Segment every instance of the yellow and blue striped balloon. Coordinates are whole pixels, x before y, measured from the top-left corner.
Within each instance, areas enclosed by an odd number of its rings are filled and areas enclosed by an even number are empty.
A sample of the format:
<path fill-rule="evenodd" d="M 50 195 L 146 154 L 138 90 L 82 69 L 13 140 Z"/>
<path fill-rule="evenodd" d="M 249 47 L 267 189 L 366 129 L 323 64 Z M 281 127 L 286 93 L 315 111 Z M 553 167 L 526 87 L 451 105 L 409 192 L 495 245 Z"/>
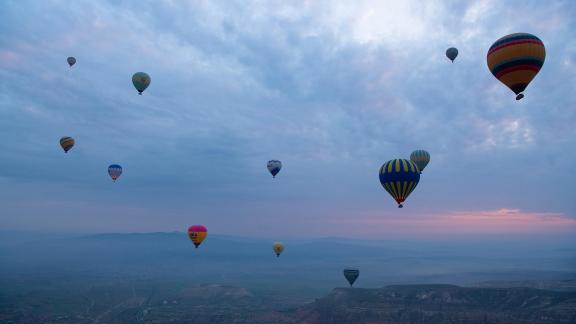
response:
<path fill-rule="evenodd" d="M 421 173 L 430 161 L 430 155 L 427 151 L 423 150 L 417 150 L 413 152 L 412 152 L 410 156 L 410 160 L 415 163 Z"/>
<path fill-rule="evenodd" d="M 402 203 L 403 203 L 418 184 L 420 177 L 420 173 L 418 168 L 412 161 L 405 159 L 395 159 L 384 163 L 380 169 L 379 178 L 382 185 L 387 192 L 397 201 L 399 209 L 403 207 Z"/>

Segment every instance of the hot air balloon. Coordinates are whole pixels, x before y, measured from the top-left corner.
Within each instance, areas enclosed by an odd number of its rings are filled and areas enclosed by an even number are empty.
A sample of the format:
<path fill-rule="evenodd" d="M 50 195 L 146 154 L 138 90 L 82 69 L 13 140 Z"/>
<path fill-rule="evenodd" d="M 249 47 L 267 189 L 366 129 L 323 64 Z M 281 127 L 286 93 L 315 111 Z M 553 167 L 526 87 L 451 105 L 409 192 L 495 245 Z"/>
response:
<path fill-rule="evenodd" d="M 531 34 L 525 33 L 515 33 L 503 37 L 497 40 L 489 49 L 487 55 L 487 64 L 492 74 L 509 88 L 517 95 L 515 100 L 521 100 L 524 96 L 522 93 L 541 68 L 545 60 L 545 46 L 539 38 Z"/>
<path fill-rule="evenodd" d="M 384 163 L 380 169 L 379 178 L 382 185 L 387 192 L 397 201 L 399 209 L 403 207 L 402 204 L 418 184 L 420 177 L 420 172 L 414 162 L 404 159 L 395 159 Z"/>
<path fill-rule="evenodd" d="M 282 167 L 282 165 L 281 161 L 275 160 L 271 160 L 267 162 L 267 167 L 269 171 L 273 176 L 274 179 L 277 174 L 278 174 Z"/>
<path fill-rule="evenodd" d="M 417 150 L 413 152 L 412 152 L 410 156 L 410 160 L 415 163 L 418 168 L 420 173 L 422 173 L 422 172 L 429 162 L 430 160 L 430 155 L 427 151 L 423 150 Z"/>
<path fill-rule="evenodd" d="M 113 164 L 108 167 L 108 172 L 113 181 L 115 181 L 119 178 L 122 173 L 122 168 L 121 166 L 116 164 Z"/>
<path fill-rule="evenodd" d="M 60 139 L 60 144 L 63 149 L 65 152 L 66 153 L 74 146 L 75 142 L 75 140 L 71 137 L 65 136 Z"/>
<path fill-rule="evenodd" d="M 357 279 L 359 276 L 359 270 L 355 268 L 347 268 L 343 270 L 343 273 L 345 277 L 349 283 L 351 287 L 352 287 L 354 283 Z"/>
<path fill-rule="evenodd" d="M 207 230 L 205 226 L 201 225 L 193 225 L 188 228 L 188 236 L 195 246 L 197 248 L 203 242 L 207 235 Z"/>
<path fill-rule="evenodd" d="M 284 247 L 283 243 L 279 242 L 275 242 L 273 245 L 273 250 L 276 254 L 278 258 L 283 251 L 284 249 Z"/>
<path fill-rule="evenodd" d="M 458 49 L 453 47 L 446 49 L 446 56 L 453 62 L 458 55 Z"/>
<path fill-rule="evenodd" d="M 76 58 L 74 57 L 68 57 L 67 60 L 67 62 L 71 68 L 76 62 Z"/>
<path fill-rule="evenodd" d="M 148 87 L 151 82 L 151 79 L 149 75 L 143 72 L 136 72 L 132 77 L 132 81 L 134 86 L 138 91 L 140 95 L 141 95 L 144 90 Z"/>

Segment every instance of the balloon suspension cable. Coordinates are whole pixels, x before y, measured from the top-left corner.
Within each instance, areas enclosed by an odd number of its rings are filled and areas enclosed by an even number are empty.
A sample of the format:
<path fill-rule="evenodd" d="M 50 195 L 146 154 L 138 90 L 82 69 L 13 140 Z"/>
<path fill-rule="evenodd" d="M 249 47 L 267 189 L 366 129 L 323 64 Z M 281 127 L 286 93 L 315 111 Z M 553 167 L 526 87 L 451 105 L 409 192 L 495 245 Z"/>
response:
<path fill-rule="evenodd" d="M 516 96 L 516 100 L 522 100 L 520 99 L 524 98 L 524 94 L 521 93 Z"/>

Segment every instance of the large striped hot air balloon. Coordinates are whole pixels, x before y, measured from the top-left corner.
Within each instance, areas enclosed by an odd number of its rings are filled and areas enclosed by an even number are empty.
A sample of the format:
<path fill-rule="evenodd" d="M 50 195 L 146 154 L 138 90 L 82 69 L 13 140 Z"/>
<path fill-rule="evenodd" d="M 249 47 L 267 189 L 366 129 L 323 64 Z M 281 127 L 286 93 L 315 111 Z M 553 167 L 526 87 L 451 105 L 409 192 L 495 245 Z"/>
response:
<path fill-rule="evenodd" d="M 420 173 L 417 166 L 412 161 L 404 159 L 395 159 L 384 163 L 380 169 L 379 178 L 382 185 L 387 192 L 397 201 L 399 209 L 403 207 L 402 204 L 418 184 L 420 177 Z"/>
<path fill-rule="evenodd" d="M 515 33 L 503 37 L 497 40 L 489 49 L 487 55 L 487 64 L 492 74 L 509 88 L 517 95 L 515 100 L 521 100 L 524 96 L 522 93 L 541 68 L 545 60 L 545 46 L 539 38 L 531 34 L 525 33 Z"/>
<path fill-rule="evenodd" d="M 412 152 L 410 156 L 410 160 L 415 163 L 418 168 L 420 173 L 422 173 L 422 172 L 429 162 L 430 160 L 430 155 L 427 151 L 423 150 L 417 150 L 413 152 Z"/>
<path fill-rule="evenodd" d="M 113 181 L 115 181 L 119 178 L 122 173 L 122 168 L 121 166 L 116 164 L 113 164 L 108 167 L 108 172 Z"/>
<path fill-rule="evenodd" d="M 191 241 L 192 241 L 196 248 L 201 244 L 206 237 L 207 235 L 207 230 L 205 226 L 201 225 L 193 225 L 188 228 L 188 236 Z"/>
<path fill-rule="evenodd" d="M 75 142 L 75 140 L 71 137 L 65 136 L 60 139 L 60 144 L 63 149 L 65 152 L 66 153 L 74 146 Z"/>

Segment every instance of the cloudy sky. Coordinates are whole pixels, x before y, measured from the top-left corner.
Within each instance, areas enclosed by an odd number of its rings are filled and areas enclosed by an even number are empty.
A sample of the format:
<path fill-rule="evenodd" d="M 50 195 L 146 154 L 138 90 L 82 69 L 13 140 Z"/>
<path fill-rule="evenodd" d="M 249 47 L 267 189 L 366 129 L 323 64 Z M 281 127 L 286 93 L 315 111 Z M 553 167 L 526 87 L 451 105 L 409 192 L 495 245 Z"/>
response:
<path fill-rule="evenodd" d="M 0 178 L 0 230 L 83 232 L 181 231 L 195 222 L 206 225 L 211 233 L 253 236 L 297 237 L 342 236 L 381 238 L 426 237 L 453 235 L 576 234 L 576 126 L 576 18 L 576 1 L 561 1 L 327 1 L 4 1 L 0 5 Z M 488 71 L 484 57 L 491 44 L 503 35 L 519 31 L 538 35 L 546 45 L 547 61 L 520 101 Z M 378 182 L 378 168 L 388 159 L 409 157 L 411 150 L 426 148 L 433 158 L 404 208 L 400 210 Z M 131 85 L 131 75 L 145 70 L 153 81 L 141 97 Z M 266 161 L 279 158 L 285 166 L 275 180 L 267 173 Z M 107 165 L 121 163 L 125 172 L 116 184 L 107 175 Z M 64 155 L 57 141 L 61 136 L 74 136 L 77 145 Z M 447 47 L 456 46 L 461 54 L 453 64 L 443 55 Z M 69 69 L 66 57 L 75 55 L 78 64 Z"/>

